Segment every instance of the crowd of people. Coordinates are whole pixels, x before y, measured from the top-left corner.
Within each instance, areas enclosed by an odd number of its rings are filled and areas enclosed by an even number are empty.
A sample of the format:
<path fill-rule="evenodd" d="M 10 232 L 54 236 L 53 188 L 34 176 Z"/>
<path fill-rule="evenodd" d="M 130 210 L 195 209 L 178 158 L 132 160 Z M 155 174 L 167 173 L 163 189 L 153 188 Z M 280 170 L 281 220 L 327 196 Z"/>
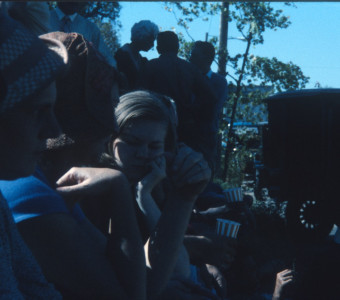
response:
<path fill-rule="evenodd" d="M 247 239 L 255 231 L 256 223 L 250 209 L 253 200 L 246 195 L 239 203 L 228 204 L 220 187 L 212 182 L 217 160 L 219 121 L 223 106 L 227 99 L 227 83 L 224 77 L 210 70 L 216 52 L 212 44 L 200 40 L 194 43 L 189 62 L 178 57 L 179 43 L 177 35 L 170 31 L 159 32 L 158 25 L 143 19 L 131 28 L 131 43 L 125 44 L 111 56 L 96 25 L 78 14 L 81 3 L 58 2 L 57 7 L 50 11 L 46 2 L 0 2 L 0 136 L 1 140 L 0 157 L 0 255 L 0 299 L 177 299 L 181 300 L 226 299 L 230 297 L 226 273 L 231 272 L 240 245 L 245 249 Z M 215 224 L 218 217 L 229 218 L 242 223 L 238 240 L 215 234 Z M 277 274 L 273 299 L 283 299 L 283 291 L 294 279 L 294 271 L 287 269 Z M 160 57 L 149 61 L 139 53 L 151 49 L 156 41 Z"/>

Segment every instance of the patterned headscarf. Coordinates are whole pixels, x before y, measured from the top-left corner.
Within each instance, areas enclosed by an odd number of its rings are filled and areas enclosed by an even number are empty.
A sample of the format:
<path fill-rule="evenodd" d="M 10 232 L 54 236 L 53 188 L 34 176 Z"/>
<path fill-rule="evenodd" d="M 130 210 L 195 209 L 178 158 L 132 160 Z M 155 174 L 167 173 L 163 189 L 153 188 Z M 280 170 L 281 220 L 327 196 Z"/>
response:
<path fill-rule="evenodd" d="M 65 48 L 60 42 L 50 38 L 39 38 L 26 29 L 20 24 L 4 14 L 0 14 L 0 114 L 4 113 L 23 101 L 27 100 L 48 86 L 66 66 L 68 56 Z"/>

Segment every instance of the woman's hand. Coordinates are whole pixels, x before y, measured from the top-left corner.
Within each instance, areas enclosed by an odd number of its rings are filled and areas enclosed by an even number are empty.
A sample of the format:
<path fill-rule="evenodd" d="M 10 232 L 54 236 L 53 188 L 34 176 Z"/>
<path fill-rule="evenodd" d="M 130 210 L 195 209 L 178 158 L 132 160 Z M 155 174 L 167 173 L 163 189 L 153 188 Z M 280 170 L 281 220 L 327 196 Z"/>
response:
<path fill-rule="evenodd" d="M 172 181 L 174 185 L 177 189 L 179 193 L 189 200 L 196 199 L 199 194 L 204 190 L 209 181 L 211 177 L 211 171 L 207 163 L 204 159 L 202 154 L 193 150 L 189 147 L 181 143 L 177 155 L 173 158 L 170 175 Z"/>
<path fill-rule="evenodd" d="M 166 161 L 164 155 L 158 157 L 150 163 L 151 170 L 138 184 L 138 190 L 142 193 L 151 193 L 154 187 L 163 180 L 166 176 Z"/>
<path fill-rule="evenodd" d="M 122 177 L 122 173 L 116 170 L 111 169 L 107 168 L 99 168 L 77 167 L 73 167 L 56 182 L 57 187 L 57 191 L 63 196 L 68 197 L 88 195 L 96 195 L 100 193 L 106 192 L 112 189 L 112 184 L 113 180 L 117 178 L 117 176 Z"/>
<path fill-rule="evenodd" d="M 293 281 L 293 270 L 289 269 L 286 269 L 282 271 L 278 273 L 277 272 L 275 288 L 274 293 L 272 299 L 274 300 L 278 300 L 282 299 L 283 291 L 285 287 Z"/>
<path fill-rule="evenodd" d="M 150 230 L 154 229 L 159 218 L 161 214 L 159 209 L 152 196 L 151 193 L 155 186 L 163 180 L 166 176 L 166 161 L 164 156 L 160 156 L 150 163 L 151 171 L 138 183 L 137 188 L 137 195 L 136 200 L 140 209 L 146 217 L 148 226 Z"/>
<path fill-rule="evenodd" d="M 223 275 L 219 269 L 215 266 L 214 265 L 204 264 L 200 269 L 200 274 L 202 279 L 207 287 L 212 288 L 214 288 L 219 296 L 223 299 L 227 296 L 227 288 L 226 281 Z"/>

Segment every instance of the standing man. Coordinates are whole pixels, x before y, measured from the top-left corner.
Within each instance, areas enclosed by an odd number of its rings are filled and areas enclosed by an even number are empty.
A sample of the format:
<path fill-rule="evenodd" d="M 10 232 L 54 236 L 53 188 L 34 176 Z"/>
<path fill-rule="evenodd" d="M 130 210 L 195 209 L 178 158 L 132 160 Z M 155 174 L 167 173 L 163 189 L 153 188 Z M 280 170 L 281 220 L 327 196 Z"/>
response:
<path fill-rule="evenodd" d="M 83 17 L 78 13 L 86 4 L 85 2 L 58 2 L 55 10 L 52 10 L 50 16 L 50 23 L 51 31 L 60 31 L 68 33 L 72 32 L 76 32 L 82 34 L 88 41 L 93 43 L 94 47 L 104 56 L 110 65 L 116 67 L 116 62 L 105 43 L 103 39 L 99 29 L 94 23 Z"/>
<path fill-rule="evenodd" d="M 214 149 L 216 166 L 218 166 L 220 157 L 219 153 L 220 151 L 219 147 L 221 138 L 218 133 L 219 127 L 219 123 L 221 118 L 222 110 L 224 105 L 227 100 L 228 94 L 228 88 L 226 79 L 221 75 L 211 71 L 211 65 L 214 60 L 215 56 L 215 50 L 213 45 L 208 42 L 198 41 L 195 42 L 191 53 L 190 62 L 197 66 L 201 71 L 208 79 L 214 93 L 218 101 L 214 103 L 214 116 L 212 124 L 211 122 L 212 130 L 215 140 L 214 145 Z"/>
<path fill-rule="evenodd" d="M 157 39 L 157 47 L 160 57 L 152 60 L 147 63 L 142 78 L 144 88 L 169 96 L 175 101 L 178 115 L 178 139 L 197 151 L 202 153 L 208 162 L 210 167 L 213 167 L 214 155 L 212 151 L 213 146 L 213 142 L 210 125 L 214 117 L 213 109 L 217 100 L 208 81 L 196 66 L 178 57 L 179 43 L 178 36 L 173 32 L 169 31 L 165 31 L 158 34 Z"/>

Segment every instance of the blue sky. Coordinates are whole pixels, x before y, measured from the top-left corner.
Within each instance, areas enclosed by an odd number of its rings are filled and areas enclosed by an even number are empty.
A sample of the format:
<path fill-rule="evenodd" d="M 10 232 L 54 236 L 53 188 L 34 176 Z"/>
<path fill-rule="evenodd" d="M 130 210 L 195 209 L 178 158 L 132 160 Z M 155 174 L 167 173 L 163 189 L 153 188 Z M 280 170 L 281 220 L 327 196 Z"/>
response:
<path fill-rule="evenodd" d="M 306 88 L 313 88 L 318 81 L 322 87 L 340 88 L 340 2 L 296 2 L 295 7 L 288 7 L 279 2 L 272 3 L 274 8 L 283 10 L 285 15 L 289 16 L 292 24 L 286 29 L 280 29 L 276 31 L 265 31 L 264 36 L 264 44 L 251 49 L 250 53 L 261 56 L 275 57 L 284 62 L 291 61 L 301 67 L 304 74 L 310 77 L 310 82 Z M 144 19 L 150 20 L 157 24 L 161 30 L 172 30 L 185 33 L 183 29 L 176 24 L 176 20 L 173 14 L 166 11 L 164 2 L 121 2 L 122 7 L 120 20 L 122 25 L 119 36 L 121 45 L 130 41 L 130 30 L 134 23 Z M 204 40 L 206 33 L 217 36 L 219 32 L 219 16 L 215 15 L 207 22 L 198 19 L 190 25 L 189 33 L 196 40 Z M 230 53 L 243 53 L 245 45 L 242 41 L 231 39 L 227 41 Z M 158 56 L 157 51 L 153 49 L 147 53 L 141 53 L 150 59 Z M 239 37 L 232 23 L 229 27 L 229 37 Z"/>

